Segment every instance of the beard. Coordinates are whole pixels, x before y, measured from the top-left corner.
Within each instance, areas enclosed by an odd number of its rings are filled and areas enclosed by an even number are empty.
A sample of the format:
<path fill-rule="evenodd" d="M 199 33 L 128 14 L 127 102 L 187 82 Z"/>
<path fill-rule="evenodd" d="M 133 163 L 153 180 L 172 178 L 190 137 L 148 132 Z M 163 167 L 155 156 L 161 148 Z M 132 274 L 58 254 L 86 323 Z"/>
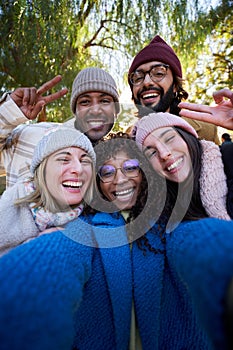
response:
<path fill-rule="evenodd" d="M 150 88 L 149 90 L 159 91 L 160 93 L 160 101 L 154 106 L 150 105 L 144 106 L 142 106 L 139 98 L 133 98 L 135 104 L 137 109 L 138 109 L 139 115 L 141 117 L 148 115 L 149 113 L 156 112 L 166 112 L 170 107 L 174 99 L 174 97 L 173 84 L 169 87 L 168 91 L 164 94 L 164 90 L 161 88 Z M 140 94 L 145 91 L 147 91 L 147 89 L 143 89 L 140 93 Z"/>

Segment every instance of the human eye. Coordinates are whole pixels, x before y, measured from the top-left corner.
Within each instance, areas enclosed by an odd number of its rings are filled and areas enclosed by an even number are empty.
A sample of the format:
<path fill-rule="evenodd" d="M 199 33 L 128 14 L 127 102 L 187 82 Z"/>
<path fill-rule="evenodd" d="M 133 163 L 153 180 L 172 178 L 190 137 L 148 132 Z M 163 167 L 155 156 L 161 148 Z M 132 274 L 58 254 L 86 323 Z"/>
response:
<path fill-rule="evenodd" d="M 151 73 L 152 76 L 157 78 L 161 78 L 164 77 L 167 73 L 166 68 L 162 66 L 158 66 L 160 67 L 156 67 L 152 68 Z"/>
<path fill-rule="evenodd" d="M 92 164 L 92 162 L 91 158 L 87 155 L 83 155 L 80 160 L 80 163 L 84 164 L 82 165 L 87 165 Z"/>
<path fill-rule="evenodd" d="M 137 85 L 141 83 L 143 81 L 144 77 L 144 73 L 141 71 L 136 71 L 136 72 L 132 74 L 130 79 L 133 84 Z"/>
<path fill-rule="evenodd" d="M 105 165 L 101 167 L 100 168 L 98 172 L 100 177 L 104 178 L 108 178 L 114 175 L 115 171 L 115 168 L 113 166 L 107 165 Z"/>
<path fill-rule="evenodd" d="M 60 157 L 56 159 L 57 162 L 62 163 L 68 163 L 70 159 L 67 157 Z"/>
<path fill-rule="evenodd" d="M 82 98 L 84 99 L 80 99 L 77 104 L 81 106 L 88 106 L 90 104 L 90 100 L 86 98 Z"/>
<path fill-rule="evenodd" d="M 144 151 L 144 155 L 148 158 L 146 159 L 151 159 L 153 157 L 157 154 L 157 150 L 154 148 L 148 148 Z"/>
<path fill-rule="evenodd" d="M 139 169 L 139 163 L 137 159 L 133 160 L 129 160 L 124 162 L 123 169 L 127 172 L 132 172 L 138 169 Z"/>
<path fill-rule="evenodd" d="M 174 130 L 174 132 L 171 132 L 167 134 L 164 140 L 165 143 L 169 143 L 173 141 L 177 136 L 177 134 Z"/>
<path fill-rule="evenodd" d="M 112 103 L 112 102 L 114 102 L 109 99 L 105 98 L 106 99 L 103 99 L 99 102 L 103 105 L 108 105 Z"/>

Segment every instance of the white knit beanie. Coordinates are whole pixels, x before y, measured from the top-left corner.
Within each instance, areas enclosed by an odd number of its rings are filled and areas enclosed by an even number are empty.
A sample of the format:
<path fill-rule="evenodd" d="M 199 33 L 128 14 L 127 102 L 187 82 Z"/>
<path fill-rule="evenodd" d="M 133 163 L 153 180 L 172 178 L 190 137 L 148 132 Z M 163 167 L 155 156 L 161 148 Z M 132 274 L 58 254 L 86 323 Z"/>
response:
<path fill-rule="evenodd" d="M 76 129 L 62 126 L 57 126 L 59 127 L 54 127 L 49 130 L 38 143 L 35 148 L 30 168 L 32 175 L 36 169 L 46 157 L 59 150 L 68 147 L 77 147 L 81 148 L 86 151 L 91 158 L 95 165 L 96 160 L 96 156 L 92 145 L 89 139 L 82 133 Z"/>
<path fill-rule="evenodd" d="M 75 114 L 76 107 L 76 103 L 78 96 L 86 92 L 103 92 L 108 94 L 112 96 L 116 107 L 116 112 L 119 113 L 119 95 L 117 89 L 116 83 L 112 76 L 101 68 L 91 67 L 84 69 L 80 71 L 76 77 L 73 82 L 72 88 L 71 99 L 70 104 L 72 112 Z"/>
<path fill-rule="evenodd" d="M 135 139 L 138 146 L 141 150 L 143 145 L 144 141 L 149 134 L 153 132 L 153 131 L 162 127 L 179 127 L 184 130 L 190 133 L 196 137 L 198 138 L 198 136 L 194 128 L 188 123 L 180 117 L 177 116 L 169 113 L 165 113 L 159 112 L 161 113 L 151 113 L 137 121 L 133 129 L 132 134 L 135 135 Z"/>

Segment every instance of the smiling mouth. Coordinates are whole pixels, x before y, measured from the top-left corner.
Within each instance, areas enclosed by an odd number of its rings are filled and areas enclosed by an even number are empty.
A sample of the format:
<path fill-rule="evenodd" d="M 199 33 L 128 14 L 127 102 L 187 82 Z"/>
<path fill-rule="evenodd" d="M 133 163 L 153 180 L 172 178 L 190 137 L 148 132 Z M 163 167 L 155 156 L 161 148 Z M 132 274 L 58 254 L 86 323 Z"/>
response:
<path fill-rule="evenodd" d="M 167 167 L 167 169 L 169 172 L 174 169 L 178 167 L 183 161 L 183 157 L 180 158 L 172 164 L 171 165 Z"/>
<path fill-rule="evenodd" d="M 131 196 L 134 191 L 134 188 L 130 188 L 130 189 L 119 191 L 114 192 L 114 196 L 117 197 L 122 198 L 126 197 Z"/>
<path fill-rule="evenodd" d="M 153 92 L 155 93 L 147 93 L 143 94 L 144 95 L 140 97 L 144 100 L 145 100 L 153 98 L 156 98 L 161 94 L 157 93 Z"/>
<path fill-rule="evenodd" d="M 87 122 L 91 129 L 95 129 L 102 128 L 105 124 L 106 123 L 102 120 L 97 120 L 99 121 L 89 121 Z"/>
<path fill-rule="evenodd" d="M 79 181 L 66 181 L 62 183 L 63 186 L 67 188 L 76 188 L 78 189 L 82 187 L 83 186 L 83 182 Z"/>

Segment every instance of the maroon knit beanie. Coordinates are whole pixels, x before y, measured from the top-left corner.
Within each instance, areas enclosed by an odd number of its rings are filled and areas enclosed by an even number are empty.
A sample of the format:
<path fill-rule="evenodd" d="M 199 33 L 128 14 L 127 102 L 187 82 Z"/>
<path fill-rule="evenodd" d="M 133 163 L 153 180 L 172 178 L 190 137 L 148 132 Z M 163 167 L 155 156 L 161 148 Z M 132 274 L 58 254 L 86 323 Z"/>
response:
<path fill-rule="evenodd" d="M 149 44 L 140 51 L 135 57 L 133 61 L 129 70 L 128 76 L 128 80 L 130 87 L 131 85 L 129 78 L 131 73 L 137 69 L 141 65 L 147 63 L 151 61 L 158 61 L 169 65 L 170 68 L 173 72 L 177 76 L 182 78 L 182 69 L 180 61 L 174 51 L 160 36 L 156 35 Z"/>

